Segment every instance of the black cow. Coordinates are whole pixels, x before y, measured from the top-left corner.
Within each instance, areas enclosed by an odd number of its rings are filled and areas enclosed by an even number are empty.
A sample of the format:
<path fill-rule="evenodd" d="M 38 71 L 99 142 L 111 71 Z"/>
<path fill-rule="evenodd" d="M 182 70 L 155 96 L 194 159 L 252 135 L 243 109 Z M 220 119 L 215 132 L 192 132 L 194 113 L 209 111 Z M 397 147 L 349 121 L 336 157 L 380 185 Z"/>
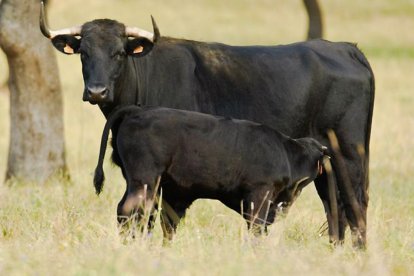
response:
<path fill-rule="evenodd" d="M 355 45 L 348 43 L 336 43 L 320 40 L 277 46 L 231 46 L 218 43 L 207 43 L 161 36 L 153 20 L 154 34 L 135 28 L 127 27 L 117 21 L 105 19 L 94 20 L 77 27 L 52 32 L 45 26 L 42 12 L 41 17 L 41 29 L 57 49 L 67 54 L 77 53 L 81 55 L 84 82 L 85 86 L 83 100 L 99 106 L 106 117 L 119 105 L 143 105 L 162 106 L 251 120 L 276 128 L 293 138 L 310 136 L 324 144 L 330 145 L 327 132 L 331 130 L 336 133 L 343 157 L 332 156 L 334 179 L 337 188 L 339 221 L 335 221 L 334 208 L 329 196 L 326 173 L 315 181 L 316 187 L 325 209 L 328 222 L 331 241 L 344 240 L 346 223 L 350 224 L 356 246 L 366 246 L 366 215 L 368 203 L 368 165 L 371 125 L 374 101 L 374 75 L 366 58 Z M 115 146 L 115 163 L 121 165 Z M 352 187 L 346 188 L 349 181 Z M 335 232 L 337 222 L 339 231 Z"/>
<path fill-rule="evenodd" d="M 139 223 L 145 213 L 144 206 L 152 206 L 151 202 L 159 192 L 158 188 L 163 190 L 163 201 L 173 208 L 179 218 L 193 201 L 200 198 L 217 199 L 230 208 L 242 214 L 257 235 L 261 232 L 261 225 L 266 226 L 273 222 L 279 206 L 290 206 L 303 187 L 315 179 L 321 171 L 324 153 L 328 149 L 312 138 L 292 139 L 271 128 L 247 120 L 235 120 L 202 113 L 166 108 L 142 108 L 133 106 L 122 108 L 109 117 L 103 132 L 98 163 L 95 173 L 94 183 L 98 195 L 102 190 L 104 175 L 102 166 L 110 128 L 117 123 L 118 129 L 113 141 L 118 151 L 127 185 L 125 193 L 118 205 L 118 221 L 122 224 L 131 216 L 136 217 Z M 167 208 L 163 207 L 161 215 L 165 237 L 170 238 L 175 230 L 177 221 L 165 219 L 173 215 L 166 215 Z M 170 180 L 162 182 L 160 187 L 156 186 L 156 179 L 161 176 Z"/>

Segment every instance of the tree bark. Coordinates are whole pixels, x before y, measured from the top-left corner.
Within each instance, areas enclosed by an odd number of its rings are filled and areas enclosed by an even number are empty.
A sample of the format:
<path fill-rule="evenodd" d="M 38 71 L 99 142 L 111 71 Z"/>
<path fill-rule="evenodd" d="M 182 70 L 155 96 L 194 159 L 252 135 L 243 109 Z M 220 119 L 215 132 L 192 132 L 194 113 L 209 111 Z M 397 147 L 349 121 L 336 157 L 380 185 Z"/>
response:
<path fill-rule="evenodd" d="M 323 30 L 322 13 L 319 4 L 317 0 L 303 0 L 308 16 L 309 20 L 307 39 L 310 40 L 310 39 L 321 38 L 323 37 Z"/>
<path fill-rule="evenodd" d="M 43 182 L 57 173 L 67 174 L 64 145 L 63 110 L 63 102 L 55 54 L 49 41 L 41 35 L 38 22 L 40 7 L 40 2 L 36 0 L 2 0 L 0 4 L 0 45 L 7 57 L 9 68 L 9 79 L 8 84 L 10 92 L 10 140 L 6 180 L 13 178 L 26 181 L 37 182 Z"/>

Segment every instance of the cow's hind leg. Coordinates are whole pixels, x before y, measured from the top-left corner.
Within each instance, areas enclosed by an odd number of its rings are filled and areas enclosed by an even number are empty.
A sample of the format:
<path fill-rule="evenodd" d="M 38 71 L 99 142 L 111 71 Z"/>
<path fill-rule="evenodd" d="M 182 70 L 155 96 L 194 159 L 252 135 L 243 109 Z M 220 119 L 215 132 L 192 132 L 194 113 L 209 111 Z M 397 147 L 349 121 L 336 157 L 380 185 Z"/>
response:
<path fill-rule="evenodd" d="M 335 172 L 339 190 L 344 207 L 348 224 L 350 225 L 353 241 L 353 245 L 358 248 L 365 248 L 366 244 L 366 231 L 368 199 L 368 155 L 365 151 L 366 147 L 362 138 L 358 139 L 352 139 L 348 133 L 357 133 L 357 129 L 353 131 L 348 129 L 345 131 L 337 130 L 337 132 L 330 131 L 328 134 L 333 152 L 332 164 Z"/>
<path fill-rule="evenodd" d="M 367 190 L 364 188 L 366 184 L 365 173 L 361 166 L 362 166 L 361 162 L 357 162 L 357 157 L 353 158 L 345 158 L 340 152 L 336 152 L 337 157 L 333 161 L 333 165 L 337 175 L 338 186 L 344 206 L 347 221 L 351 229 L 354 247 L 363 248 L 366 246 L 366 230 L 368 199 Z"/>
<path fill-rule="evenodd" d="M 343 243 L 345 236 L 346 220 L 345 211 L 341 202 L 338 197 L 338 190 L 336 186 L 337 185 L 335 176 L 333 171 L 327 171 L 326 166 L 324 173 L 315 180 L 315 186 L 317 190 L 319 196 L 323 204 L 327 220 L 328 226 L 329 241 L 335 245 Z M 324 228 L 322 231 L 325 232 Z"/>

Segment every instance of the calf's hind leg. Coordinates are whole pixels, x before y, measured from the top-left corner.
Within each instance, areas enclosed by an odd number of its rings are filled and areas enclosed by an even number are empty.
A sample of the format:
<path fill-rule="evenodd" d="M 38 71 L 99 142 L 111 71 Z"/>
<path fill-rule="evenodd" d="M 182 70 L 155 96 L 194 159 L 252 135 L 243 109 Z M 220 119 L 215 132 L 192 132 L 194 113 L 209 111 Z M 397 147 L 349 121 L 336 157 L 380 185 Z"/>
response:
<path fill-rule="evenodd" d="M 118 205 L 117 211 L 118 217 L 118 222 L 122 228 L 121 233 L 127 233 L 130 229 L 133 237 L 135 233 L 136 228 L 142 232 L 145 230 L 151 231 L 153 226 L 153 221 L 155 217 L 156 206 L 154 206 L 154 185 L 143 184 L 149 181 L 135 180 L 133 181 L 128 181 L 127 188 L 124 195 Z"/>
<path fill-rule="evenodd" d="M 182 188 L 168 173 L 164 173 L 161 179 L 160 190 L 162 190 L 161 205 L 160 220 L 163 232 L 164 238 L 164 243 L 168 244 L 167 243 L 172 240 L 179 224 L 181 220 L 185 217 L 186 211 L 195 199 L 192 196 L 188 194 L 188 191 Z"/>
<path fill-rule="evenodd" d="M 177 227 L 180 222 L 185 216 L 186 210 L 190 206 L 192 202 L 182 201 L 166 200 L 162 199 L 161 221 L 161 225 L 163 230 L 164 237 L 164 241 L 171 241 L 176 233 Z"/>

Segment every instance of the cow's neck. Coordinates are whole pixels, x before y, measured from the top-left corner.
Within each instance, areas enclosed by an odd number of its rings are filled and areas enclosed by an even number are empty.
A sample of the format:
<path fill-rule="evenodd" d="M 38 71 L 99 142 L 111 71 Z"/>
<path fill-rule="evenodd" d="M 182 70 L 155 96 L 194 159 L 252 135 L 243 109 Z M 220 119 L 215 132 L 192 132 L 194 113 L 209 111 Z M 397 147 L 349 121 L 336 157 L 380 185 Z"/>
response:
<path fill-rule="evenodd" d="M 114 96 L 115 101 L 109 105 L 99 105 L 100 108 L 106 118 L 107 118 L 116 107 L 128 105 L 144 105 L 143 101 L 144 99 L 141 94 L 139 89 L 138 68 L 139 64 L 134 58 L 128 57 L 122 72 L 118 80 L 115 84 L 114 88 L 115 98 Z"/>

